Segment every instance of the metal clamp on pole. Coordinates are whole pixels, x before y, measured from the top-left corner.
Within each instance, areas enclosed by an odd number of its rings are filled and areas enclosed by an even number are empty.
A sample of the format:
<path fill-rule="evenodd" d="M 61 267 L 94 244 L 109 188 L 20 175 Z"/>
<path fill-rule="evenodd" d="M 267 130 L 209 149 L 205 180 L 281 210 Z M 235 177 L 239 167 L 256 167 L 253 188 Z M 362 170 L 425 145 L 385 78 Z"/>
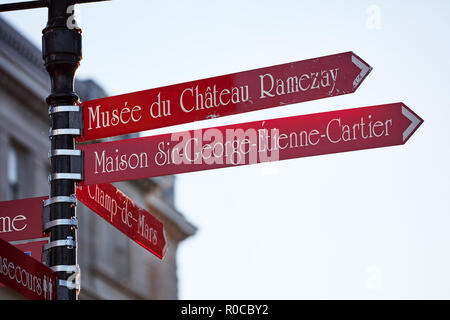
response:
<path fill-rule="evenodd" d="M 61 105 L 57 106 L 50 106 L 48 112 L 50 116 L 51 116 L 58 113 L 64 112 L 68 112 L 69 127 L 72 128 L 80 129 L 80 135 L 82 134 L 83 126 L 83 115 L 81 111 L 81 106 L 77 105 Z"/>
<path fill-rule="evenodd" d="M 61 279 L 58 282 L 59 286 L 63 286 L 69 289 L 73 289 L 80 290 L 80 268 L 78 264 L 76 265 L 57 265 L 50 267 L 54 272 L 64 272 L 73 274 L 67 278 L 69 279 L 65 280 Z"/>
<path fill-rule="evenodd" d="M 59 106 L 53 106 L 49 107 L 48 112 L 49 115 L 60 112 L 80 112 L 81 110 L 80 106 L 78 105 L 63 105 Z"/>
<path fill-rule="evenodd" d="M 53 129 L 55 130 L 50 129 L 49 132 L 49 136 L 50 138 L 55 136 L 62 135 L 66 135 L 81 136 L 81 129 L 69 128 L 64 128 L 62 129 Z"/>
<path fill-rule="evenodd" d="M 54 247 L 67 247 L 68 249 L 72 249 L 76 247 L 76 243 L 73 239 L 72 237 L 67 237 L 67 239 L 62 240 L 58 240 L 52 241 L 48 243 L 43 245 L 43 250 L 45 251 Z"/>
<path fill-rule="evenodd" d="M 74 282 L 72 281 L 62 280 L 60 278 L 59 282 L 59 286 L 63 286 L 66 287 L 71 290 L 75 289 L 76 290 L 80 290 L 80 283 Z"/>
<path fill-rule="evenodd" d="M 47 222 L 43 224 L 43 232 L 45 232 L 49 230 L 51 228 L 62 225 L 71 226 L 75 228 L 78 228 L 78 219 L 75 217 L 73 217 L 69 219 L 58 219 Z"/>
<path fill-rule="evenodd" d="M 56 180 L 75 180 L 79 181 L 83 180 L 81 173 L 53 173 L 49 175 L 48 180 L 50 182 Z"/>
<path fill-rule="evenodd" d="M 81 150 L 73 149 L 52 149 L 54 150 L 50 150 L 48 154 L 48 157 L 51 158 L 55 156 L 81 156 L 82 154 Z"/>
<path fill-rule="evenodd" d="M 58 156 L 62 156 L 69 157 L 69 165 L 68 169 L 71 172 L 61 173 L 54 173 L 49 176 L 49 182 L 56 180 L 66 179 L 73 180 L 82 180 L 83 178 L 82 172 L 84 172 L 83 168 L 83 164 L 84 160 L 83 153 L 81 150 L 71 149 L 54 149 L 49 151 L 49 158 L 57 157 Z"/>
<path fill-rule="evenodd" d="M 76 219 L 61 219 L 53 220 L 59 222 L 51 222 L 50 217 L 50 205 L 57 203 L 69 203 L 74 206 L 78 203 L 75 195 L 70 196 L 57 196 L 44 200 L 43 206 L 42 217 L 42 222 L 43 232 L 45 233 L 52 227 L 58 225 L 69 225 L 73 226 L 77 229 L 78 223 Z"/>
<path fill-rule="evenodd" d="M 61 272 L 74 273 L 78 273 L 80 272 L 80 268 L 79 265 L 57 265 L 50 267 L 51 270 L 55 272 Z"/>
<path fill-rule="evenodd" d="M 72 196 L 57 196 L 44 200 L 43 206 L 46 207 L 54 203 L 73 203 L 75 206 L 77 200 L 75 195 L 70 195 Z"/>

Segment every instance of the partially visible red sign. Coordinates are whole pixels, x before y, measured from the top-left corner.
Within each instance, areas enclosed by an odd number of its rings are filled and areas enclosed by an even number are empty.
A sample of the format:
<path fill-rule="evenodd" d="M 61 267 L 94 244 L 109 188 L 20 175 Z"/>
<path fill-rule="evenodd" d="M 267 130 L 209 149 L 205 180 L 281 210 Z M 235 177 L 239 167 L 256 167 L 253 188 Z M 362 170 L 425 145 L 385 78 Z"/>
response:
<path fill-rule="evenodd" d="M 49 242 L 49 237 L 48 237 L 41 240 L 42 239 L 33 239 L 22 241 L 18 242 L 20 243 L 16 243 L 13 241 L 9 243 L 13 245 L 19 249 L 26 254 L 30 256 L 36 260 L 42 263 L 42 253 L 43 245 Z M 0 282 L 0 287 L 4 287 L 5 286 L 1 283 Z"/>
<path fill-rule="evenodd" d="M 158 128 L 247 112 L 347 94 L 354 92 L 370 72 L 372 68 L 352 51 L 246 71 L 183 83 L 131 93 L 87 101 L 83 101 L 84 133 L 78 138 L 80 142 L 143 131 Z"/>
<path fill-rule="evenodd" d="M 111 184 L 98 184 L 100 185 L 81 186 L 77 186 L 76 192 L 77 199 L 134 241 L 157 256 L 158 258 L 163 259 L 168 249 L 168 244 L 163 223 L 158 220 L 147 211 L 137 206 L 133 201 L 117 188 Z"/>
<path fill-rule="evenodd" d="M 53 272 L 52 270 L 4 240 L 0 239 L 0 259 L 1 263 L 0 274 L 0 282 L 13 289 L 30 299 L 35 300 L 56 300 L 57 273 Z"/>
<path fill-rule="evenodd" d="M 29 241 L 22 243 L 17 243 L 11 242 L 9 243 L 13 245 L 17 248 L 21 250 L 21 251 L 37 260 L 37 261 L 42 263 L 42 253 L 43 245 L 47 243 L 49 243 L 49 238 L 42 239 L 44 240 L 33 239 Z"/>
<path fill-rule="evenodd" d="M 45 236 L 42 231 L 42 219 L 43 201 L 48 199 L 48 195 L 47 197 L 39 197 L 16 200 L 0 202 L 0 238 L 1 238 L 7 241 L 15 241 L 36 238 L 40 238 Z"/>
<path fill-rule="evenodd" d="M 6 240 L 26 254 L 32 257 L 39 262 L 42 262 L 42 248 L 44 244 L 49 242 L 49 238 L 45 236 L 42 231 L 42 213 L 44 200 L 48 199 L 48 195 L 47 196 L 39 197 L 0 202 L 0 238 Z M 0 288 L 4 285 L 0 284 Z"/>
<path fill-rule="evenodd" d="M 196 130 L 86 145 L 80 147 L 84 152 L 84 166 L 85 172 L 83 184 L 87 185 L 92 184 L 145 178 L 258 163 L 298 158 L 302 157 L 391 146 L 404 144 L 424 121 L 402 103 L 394 103 L 385 105 L 358 108 L 245 123 L 228 126 Z"/>

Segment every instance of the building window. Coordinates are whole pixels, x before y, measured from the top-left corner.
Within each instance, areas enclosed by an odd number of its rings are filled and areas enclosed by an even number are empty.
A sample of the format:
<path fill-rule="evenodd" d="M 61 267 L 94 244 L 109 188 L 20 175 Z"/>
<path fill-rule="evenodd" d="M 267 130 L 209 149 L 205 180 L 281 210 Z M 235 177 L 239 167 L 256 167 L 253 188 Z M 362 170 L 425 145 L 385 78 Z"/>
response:
<path fill-rule="evenodd" d="M 8 147 L 7 167 L 8 189 L 8 194 L 7 196 L 9 200 L 17 199 L 19 196 L 19 160 L 18 149 L 13 146 Z"/>

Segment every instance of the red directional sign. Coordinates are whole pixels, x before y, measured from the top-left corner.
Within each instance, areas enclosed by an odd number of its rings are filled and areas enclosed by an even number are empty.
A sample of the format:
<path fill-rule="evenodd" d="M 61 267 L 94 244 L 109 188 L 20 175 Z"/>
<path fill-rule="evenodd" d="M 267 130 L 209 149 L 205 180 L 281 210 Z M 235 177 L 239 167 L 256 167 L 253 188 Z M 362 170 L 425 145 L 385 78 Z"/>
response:
<path fill-rule="evenodd" d="M 43 201 L 48 199 L 48 195 L 47 197 L 39 197 L 24 199 L 0 202 L 0 238 L 9 241 L 14 241 L 44 237 L 42 230 L 42 217 Z"/>
<path fill-rule="evenodd" d="M 147 211 L 140 208 L 127 196 L 111 184 L 98 184 L 100 185 L 81 186 L 77 186 L 76 191 L 77 199 L 134 241 L 154 254 L 159 258 L 163 260 L 168 248 L 168 244 L 163 223 L 158 220 Z"/>
<path fill-rule="evenodd" d="M 0 238 L 9 242 L 23 252 L 36 259 L 37 261 L 42 262 L 42 248 L 43 244 L 48 243 L 49 239 L 42 231 L 42 212 L 44 200 L 48 199 L 48 196 L 39 197 L 16 200 L 6 201 L 0 202 Z M 0 287 L 4 286 L 0 283 Z"/>
<path fill-rule="evenodd" d="M 126 134 L 190 122 L 269 108 L 346 94 L 354 92 L 369 73 L 373 69 L 352 51 L 338 54 L 231 74 L 121 95 L 87 101 L 83 102 L 84 132 L 78 140 L 79 142 Z"/>
<path fill-rule="evenodd" d="M 404 144 L 421 124 L 423 120 L 402 103 L 389 104 L 306 115 L 238 124 L 230 126 L 189 131 L 116 141 L 85 145 L 79 148 L 84 151 L 85 185 L 176 174 L 204 170 L 311 156 Z"/>
<path fill-rule="evenodd" d="M 0 282 L 22 294 L 29 299 L 38 300 L 56 300 L 56 288 L 57 274 L 49 268 L 23 252 L 19 249 L 4 240 L 0 239 L 0 260 L 2 263 L 0 270 Z"/>
<path fill-rule="evenodd" d="M 13 245 L 17 248 L 19 249 L 26 254 L 32 257 L 36 260 L 42 263 L 42 251 L 44 244 L 49 243 L 49 237 L 44 238 L 34 239 L 19 241 L 10 241 L 9 243 Z M 0 282 L 0 287 L 4 287 L 5 286 L 1 283 Z"/>

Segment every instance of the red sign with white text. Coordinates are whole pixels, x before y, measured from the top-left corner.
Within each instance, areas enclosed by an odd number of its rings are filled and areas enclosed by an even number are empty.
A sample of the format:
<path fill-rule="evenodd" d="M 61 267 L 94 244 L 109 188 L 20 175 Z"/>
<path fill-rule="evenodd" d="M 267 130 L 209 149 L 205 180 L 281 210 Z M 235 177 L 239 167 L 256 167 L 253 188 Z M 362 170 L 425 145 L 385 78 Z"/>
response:
<path fill-rule="evenodd" d="M 45 236 L 42 231 L 42 213 L 44 200 L 48 199 L 48 195 L 47 197 L 39 197 L 0 202 L 0 238 L 1 238 L 7 241 L 16 241 L 36 238 L 40 238 Z"/>
<path fill-rule="evenodd" d="M 338 54 L 241 72 L 147 90 L 83 102 L 84 131 L 82 136 L 78 138 L 79 142 L 138 132 L 163 127 L 264 109 L 346 94 L 354 92 L 369 73 L 373 69 L 352 51 Z"/>
<path fill-rule="evenodd" d="M 163 223 L 146 211 L 137 206 L 131 199 L 111 184 L 98 184 L 100 185 L 81 186 L 77 186 L 76 191 L 77 199 L 134 241 L 154 254 L 159 258 L 163 260 L 168 248 L 168 244 Z"/>
<path fill-rule="evenodd" d="M 342 152 L 404 144 L 423 121 L 402 103 L 391 104 L 343 110 L 284 118 L 238 124 L 214 128 L 196 130 L 116 141 L 85 145 L 79 148 L 84 151 L 85 185 L 168 175 L 242 165 Z"/>
<path fill-rule="evenodd" d="M 49 268 L 23 252 L 19 249 L 4 240 L 0 239 L 0 260 L 2 263 L 0 270 L 0 282 L 13 289 L 30 299 L 37 300 L 56 300 L 56 288 L 57 274 Z"/>
<path fill-rule="evenodd" d="M 42 263 L 42 253 L 43 245 L 47 243 L 49 243 L 49 237 L 45 238 L 35 239 L 33 239 L 21 241 L 12 241 L 9 243 L 13 245 L 29 256 L 33 257 L 37 261 Z M 1 283 L 0 284 L 0 288 L 1 287 L 5 286 Z"/>

